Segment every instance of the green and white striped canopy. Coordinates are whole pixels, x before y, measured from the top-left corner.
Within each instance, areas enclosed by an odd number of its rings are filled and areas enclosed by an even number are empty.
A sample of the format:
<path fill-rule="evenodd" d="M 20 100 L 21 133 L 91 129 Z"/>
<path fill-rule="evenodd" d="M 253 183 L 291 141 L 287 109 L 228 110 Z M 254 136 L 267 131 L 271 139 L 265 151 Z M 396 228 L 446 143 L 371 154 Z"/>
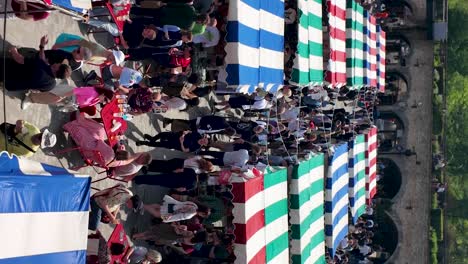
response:
<path fill-rule="evenodd" d="M 346 21 L 346 67 L 347 87 L 358 89 L 365 85 L 365 80 L 364 76 L 366 67 L 364 55 L 364 48 L 366 37 L 364 33 L 364 8 L 358 4 L 353 0 L 347 0 Z"/>
<path fill-rule="evenodd" d="M 313 263 L 316 264 L 325 264 L 325 243 L 324 220 L 324 155 L 320 154 L 295 166 L 290 184 L 290 208 L 289 212 L 291 228 L 291 236 L 290 245 L 291 259 L 290 263 L 295 264 Z"/>
<path fill-rule="evenodd" d="M 323 81 L 323 47 L 322 24 L 322 0 L 298 0 L 298 16 L 299 20 L 298 33 L 298 44 L 296 57 L 294 61 L 294 66 L 290 83 L 302 86 L 321 84 Z"/>

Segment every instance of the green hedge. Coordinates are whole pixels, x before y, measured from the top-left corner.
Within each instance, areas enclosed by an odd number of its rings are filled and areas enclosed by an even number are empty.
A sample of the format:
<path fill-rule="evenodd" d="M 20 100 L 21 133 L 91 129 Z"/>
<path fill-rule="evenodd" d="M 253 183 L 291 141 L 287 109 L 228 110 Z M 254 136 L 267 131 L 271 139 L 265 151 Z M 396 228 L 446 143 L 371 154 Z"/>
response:
<path fill-rule="evenodd" d="M 436 231 L 431 227 L 430 230 L 430 240 L 431 258 L 431 264 L 438 264 L 438 244 Z"/>

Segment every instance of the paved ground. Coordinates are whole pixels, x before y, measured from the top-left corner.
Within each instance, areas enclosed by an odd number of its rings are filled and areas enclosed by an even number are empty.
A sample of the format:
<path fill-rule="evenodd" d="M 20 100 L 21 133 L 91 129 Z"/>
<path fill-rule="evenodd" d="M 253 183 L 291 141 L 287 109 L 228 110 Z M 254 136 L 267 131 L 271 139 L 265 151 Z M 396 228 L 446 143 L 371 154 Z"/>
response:
<path fill-rule="evenodd" d="M 394 254 L 388 263 L 403 264 L 424 264 L 429 263 L 429 246 L 428 241 L 430 198 L 431 166 L 432 162 L 431 149 L 432 123 L 432 94 L 433 46 L 432 42 L 425 39 L 426 33 L 422 31 L 401 32 L 410 39 L 413 49 L 413 53 L 408 61 L 407 66 L 394 68 L 409 77 L 409 92 L 406 102 L 408 106 L 421 102 L 421 106 L 414 108 L 409 107 L 402 109 L 395 106 L 381 107 L 380 110 L 392 110 L 401 117 L 405 125 L 405 132 L 403 146 L 409 149 L 415 148 L 417 155 L 411 157 L 390 155 L 386 157 L 393 159 L 398 165 L 402 174 L 402 186 L 394 201 L 390 214 L 399 228 L 399 244 Z M 415 164 L 417 159 L 421 165 Z M 393 70 L 389 67 L 387 71 Z"/>

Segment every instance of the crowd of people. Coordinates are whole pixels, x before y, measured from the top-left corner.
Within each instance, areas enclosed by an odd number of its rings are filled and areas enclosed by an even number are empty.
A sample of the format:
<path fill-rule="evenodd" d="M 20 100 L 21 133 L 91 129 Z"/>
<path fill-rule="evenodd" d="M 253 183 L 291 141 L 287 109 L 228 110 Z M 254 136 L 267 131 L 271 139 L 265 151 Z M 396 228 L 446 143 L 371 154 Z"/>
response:
<path fill-rule="evenodd" d="M 233 248 L 234 240 L 232 220 L 232 195 L 226 185 L 231 174 L 248 174 L 255 168 L 261 171 L 267 166 L 292 166 L 311 152 L 330 152 L 336 143 L 347 142 L 357 134 L 364 132 L 372 124 L 377 92 L 373 87 L 355 91 L 344 87 L 338 89 L 325 86 L 301 87 L 289 85 L 297 39 L 297 22 L 296 4 L 286 0 L 285 85 L 274 95 L 259 89 L 251 95 L 240 94 L 219 95 L 217 81 L 218 71 L 223 64 L 228 6 L 227 0 L 178 0 L 146 1 L 111 0 L 112 20 L 104 7 L 95 7 L 82 17 L 80 23 L 87 24 L 91 30 L 105 30 L 114 38 L 115 46 L 121 48 L 108 49 L 99 44 L 68 33 L 61 34 L 52 45 L 47 36 L 40 38 L 38 49 L 11 47 L 4 64 L 0 64 L 2 80 L 7 91 L 25 93 L 20 107 L 25 110 L 33 104 L 44 104 L 56 106 L 62 111 L 71 113 L 70 119 L 62 128 L 80 149 L 80 153 L 88 164 L 106 169 L 111 181 L 116 179 L 122 182 L 113 187 L 98 191 L 91 198 L 89 229 L 97 233 L 89 239 L 95 239 L 99 245 L 104 245 L 98 230 L 102 223 L 120 224 L 119 212 L 124 206 L 135 214 L 149 214 L 154 218 L 153 226 L 144 232 L 129 234 L 135 246 L 128 249 L 117 243 L 108 248 L 104 246 L 88 259 L 89 263 L 108 263 L 111 255 L 124 255 L 121 263 L 175 263 L 189 259 L 214 263 L 231 262 L 235 259 Z M 120 100 L 128 123 L 132 116 L 147 114 L 162 121 L 165 131 L 153 135 L 147 134 L 135 145 L 169 149 L 189 154 L 188 158 L 176 158 L 162 161 L 153 158 L 150 152 L 131 153 L 125 149 L 126 140 L 118 140 L 118 144 L 111 144 L 99 113 L 103 106 L 114 100 Z M 19 156 L 31 157 L 38 149 L 53 147 L 57 141 L 57 136 L 47 130 L 42 131 L 26 121 L 20 120 L 14 124 L 2 123 L 0 140 L 7 139 L 8 151 Z M 327 263 L 371 263 L 367 258 L 377 247 L 371 246 L 373 233 L 377 227 L 372 220 L 371 207 L 343 242 L 335 258 L 328 258 Z M 160 203 L 146 204 L 128 185 L 131 181 L 135 185 L 155 185 L 170 188 Z M 166 112 L 185 112 L 199 107 L 201 100 L 209 101 L 210 112 L 189 120 L 167 118 Z M 81 80 L 73 80 L 80 85 L 71 85 L 69 78 L 87 62 L 99 65 L 100 73 L 91 72 Z M 4 148 L 5 142 L 0 142 L 0 148 Z"/>

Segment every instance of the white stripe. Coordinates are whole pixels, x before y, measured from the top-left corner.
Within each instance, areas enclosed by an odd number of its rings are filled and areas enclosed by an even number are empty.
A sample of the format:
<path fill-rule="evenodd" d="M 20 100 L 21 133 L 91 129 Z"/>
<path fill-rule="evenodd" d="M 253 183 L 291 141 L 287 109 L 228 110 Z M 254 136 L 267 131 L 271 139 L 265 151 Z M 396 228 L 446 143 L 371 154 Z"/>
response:
<path fill-rule="evenodd" d="M 233 223 L 237 223 L 246 224 L 249 219 L 258 212 L 264 209 L 265 207 L 265 201 L 264 192 L 262 191 L 253 196 L 245 203 L 234 203 L 233 214 L 235 218 L 234 217 Z"/>
<path fill-rule="evenodd" d="M 283 70 L 284 68 L 284 54 L 285 53 L 276 51 L 263 48 L 260 48 L 260 66 L 261 66 L 274 69 L 279 69 Z M 243 50 L 239 50 L 240 53 Z M 250 60 L 253 58 L 247 58 Z"/>
<path fill-rule="evenodd" d="M 308 13 L 319 17 L 322 17 L 322 4 L 318 3 L 317 2 L 312 0 L 308 0 L 307 3 L 307 9 Z"/>
<path fill-rule="evenodd" d="M 45 171 L 41 163 L 22 158 L 18 158 L 18 163 L 20 171 L 24 174 L 30 175 L 51 176 L 50 172 Z"/>
<path fill-rule="evenodd" d="M 0 234 L 4 237 L 0 241 L 0 259 L 23 256 L 27 256 L 51 253 L 56 253 L 69 251 L 86 250 L 87 246 L 87 235 L 89 212 L 65 212 L 49 213 L 38 213 L 0 214 Z"/>
<path fill-rule="evenodd" d="M 277 219 L 269 224 L 265 226 L 265 240 L 266 240 L 265 244 L 267 245 L 277 238 L 285 233 L 287 233 L 289 228 L 288 219 L 288 215 L 286 214 L 281 217 Z"/>
<path fill-rule="evenodd" d="M 369 152 L 368 159 L 369 162 L 375 159 L 376 159 L 377 155 L 377 153 L 374 149 L 374 151 Z"/>
<path fill-rule="evenodd" d="M 329 67 L 331 72 L 338 73 L 346 73 L 346 62 L 344 61 L 335 61 L 329 60 Z"/>
<path fill-rule="evenodd" d="M 348 219 L 348 215 L 344 215 L 341 219 L 339 219 L 338 223 L 334 226 L 333 231 L 333 240 L 335 241 L 337 237 L 341 230 L 348 227 L 348 223 L 349 223 Z"/>
<path fill-rule="evenodd" d="M 311 198 L 306 202 L 298 209 L 290 209 L 291 220 L 291 224 L 300 224 L 309 216 L 310 212 L 318 207 L 323 206 L 324 200 L 323 190 L 311 196 Z"/>
<path fill-rule="evenodd" d="M 316 56 L 312 55 L 310 55 L 309 58 L 309 69 L 322 70 L 323 68 L 323 57 Z"/>
<path fill-rule="evenodd" d="M 365 151 L 365 143 L 363 142 L 358 144 L 357 144 L 353 146 L 354 151 L 355 155 L 362 153 L 366 152 Z"/>
<path fill-rule="evenodd" d="M 290 259 L 289 253 L 289 249 L 287 248 L 284 250 L 274 258 L 267 263 L 270 264 L 282 264 L 289 263 L 289 257 Z"/>
<path fill-rule="evenodd" d="M 260 62 L 259 63 L 260 50 L 257 48 L 253 48 L 242 44 L 238 42 L 232 43 L 234 42 L 228 42 L 225 49 L 227 54 L 225 60 L 226 64 L 238 64 L 254 68 L 259 68 Z"/>
<path fill-rule="evenodd" d="M 288 190 L 287 181 L 286 181 L 279 183 L 272 186 L 264 190 L 265 198 L 264 206 L 266 208 L 280 201 L 288 198 Z"/>
<path fill-rule="evenodd" d="M 317 245 L 318 246 L 311 250 L 310 258 L 308 259 L 307 259 L 306 263 L 315 264 L 319 258 L 321 258 L 325 256 L 325 242 L 323 242 Z"/>
<path fill-rule="evenodd" d="M 330 38 L 330 49 L 333 51 L 341 51 L 345 52 L 346 50 L 346 41 L 344 40 L 334 38 Z"/>
<path fill-rule="evenodd" d="M 259 17 L 260 11 L 256 9 L 251 7 L 243 2 L 239 0 L 237 1 L 230 1 L 229 8 L 228 17 L 228 21 L 236 21 L 255 30 L 259 30 L 260 26 L 260 22 Z"/>
<path fill-rule="evenodd" d="M 247 241 L 246 246 L 247 254 L 247 262 L 243 263 L 247 263 L 266 245 L 265 242 L 265 228 L 263 228 L 259 230 Z"/>
<path fill-rule="evenodd" d="M 365 159 L 364 159 L 359 162 L 355 164 L 354 169 L 354 175 L 356 175 L 360 172 L 365 170 L 366 166 L 365 163 Z"/>
<path fill-rule="evenodd" d="M 279 17 L 271 13 L 267 12 L 264 10 L 260 10 L 260 18 L 259 16 L 260 22 L 260 29 L 265 30 L 277 35 L 282 36 L 284 35 L 284 17 Z M 242 18 L 244 15 L 243 13 Z"/>
<path fill-rule="evenodd" d="M 346 193 L 341 197 L 340 198 L 336 204 L 334 204 L 332 214 L 334 219 L 335 218 L 337 217 L 337 213 L 343 208 L 347 208 L 349 204 L 349 198 L 347 193 Z"/>

